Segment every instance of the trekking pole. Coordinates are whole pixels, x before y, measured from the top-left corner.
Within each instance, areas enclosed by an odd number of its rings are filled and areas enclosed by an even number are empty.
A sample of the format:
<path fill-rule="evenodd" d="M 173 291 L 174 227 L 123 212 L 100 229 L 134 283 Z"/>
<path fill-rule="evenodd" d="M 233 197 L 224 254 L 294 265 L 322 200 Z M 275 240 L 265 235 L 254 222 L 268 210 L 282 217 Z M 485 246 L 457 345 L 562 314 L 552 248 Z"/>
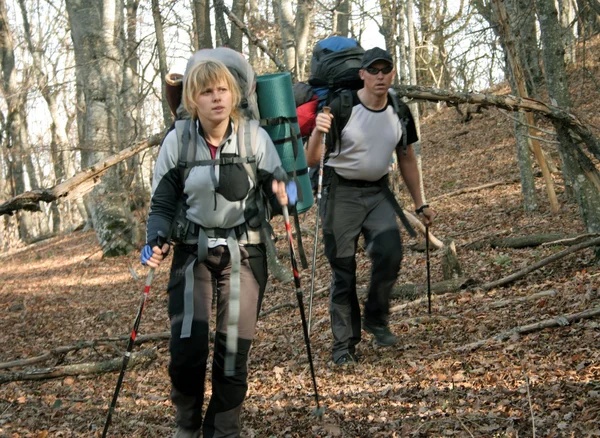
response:
<path fill-rule="evenodd" d="M 155 268 L 150 268 L 146 281 L 140 305 L 127 346 L 124 356 L 118 380 L 107 415 L 102 435 L 102 438 L 106 438 L 108 429 L 109 428 L 123 381 L 126 369 L 131 356 L 131 352 L 135 341 L 142 314 L 148 297 L 155 272 Z M 159 235 L 157 242 L 158 246 L 162 248 L 165 241 L 164 237 Z"/>
<path fill-rule="evenodd" d="M 428 314 L 431 314 L 431 294 L 430 271 L 430 267 L 429 244 L 429 228 L 427 225 L 425 228 L 426 256 L 426 263 L 427 285 L 428 308 Z"/>
<path fill-rule="evenodd" d="M 320 216 L 320 211 L 322 195 L 322 188 L 324 169 L 324 161 L 326 145 L 326 134 L 322 133 L 322 145 L 318 181 L 316 214 L 315 223 L 314 242 L 312 263 L 310 292 L 309 299 L 308 322 L 308 329 L 309 335 L 311 330 L 312 311 L 313 303 L 316 265 L 316 261 L 318 242 L 319 237 L 318 236 Z M 330 114 L 330 107 L 326 106 L 322 110 L 326 114 Z"/>
<path fill-rule="evenodd" d="M 308 327 L 305 315 L 305 311 L 303 303 L 302 293 L 299 274 L 296 261 L 288 209 L 286 205 L 282 207 L 286 230 L 288 235 L 290 254 L 296 292 L 303 328 L 304 339 L 306 346 L 310 369 L 315 395 L 316 407 L 313 413 L 320 418 L 324 412 L 324 407 L 320 406 L 318 391 L 310 345 L 310 341 L 308 333 Z"/>

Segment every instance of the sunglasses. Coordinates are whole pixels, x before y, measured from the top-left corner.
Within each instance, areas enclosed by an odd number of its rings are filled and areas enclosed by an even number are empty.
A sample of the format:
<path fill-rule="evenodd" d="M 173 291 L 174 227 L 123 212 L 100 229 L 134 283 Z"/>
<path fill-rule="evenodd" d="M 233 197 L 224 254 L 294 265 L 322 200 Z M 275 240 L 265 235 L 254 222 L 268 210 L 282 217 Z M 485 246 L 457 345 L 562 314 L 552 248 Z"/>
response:
<path fill-rule="evenodd" d="M 365 69 L 368 73 L 372 75 L 376 75 L 380 72 L 381 72 L 386 75 L 390 73 L 393 69 L 393 66 L 389 65 L 386 66 L 382 68 L 370 67 L 368 67 Z"/>

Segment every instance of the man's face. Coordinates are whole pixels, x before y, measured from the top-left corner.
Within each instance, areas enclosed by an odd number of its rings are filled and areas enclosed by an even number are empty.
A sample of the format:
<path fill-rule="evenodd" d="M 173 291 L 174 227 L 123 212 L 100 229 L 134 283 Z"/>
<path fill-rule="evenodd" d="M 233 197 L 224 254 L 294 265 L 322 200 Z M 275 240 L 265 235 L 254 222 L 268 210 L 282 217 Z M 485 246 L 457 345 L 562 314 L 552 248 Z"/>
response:
<path fill-rule="evenodd" d="M 385 61 L 376 61 L 369 66 L 359 71 L 360 76 L 364 83 L 364 88 L 371 93 L 377 96 L 381 96 L 386 95 L 388 90 L 392 83 L 395 72 L 391 64 Z"/>

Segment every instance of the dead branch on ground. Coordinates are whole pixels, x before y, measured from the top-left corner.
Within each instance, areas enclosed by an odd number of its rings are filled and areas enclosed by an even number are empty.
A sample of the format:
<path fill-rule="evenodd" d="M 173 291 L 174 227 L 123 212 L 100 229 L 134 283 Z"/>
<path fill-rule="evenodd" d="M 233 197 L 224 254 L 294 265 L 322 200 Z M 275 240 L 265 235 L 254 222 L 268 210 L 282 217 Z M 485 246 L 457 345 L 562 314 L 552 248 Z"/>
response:
<path fill-rule="evenodd" d="M 0 373 L 0 384 L 16 381 L 33 380 L 44 380 L 68 376 L 74 376 L 105 373 L 115 371 L 120 369 L 123 362 L 123 358 L 117 358 L 107 361 L 76 364 L 56 367 L 47 368 L 9 373 Z M 129 359 L 128 368 L 147 363 L 155 359 L 157 356 L 155 349 L 149 349 L 141 352 L 132 354 Z"/>
<path fill-rule="evenodd" d="M 479 348 L 492 343 L 505 341 L 516 335 L 522 335 L 538 331 L 549 328 L 568 325 L 579 320 L 588 319 L 600 316 L 600 306 L 574 314 L 568 315 L 564 315 L 523 326 L 518 326 L 489 338 L 475 342 L 440 353 L 433 355 L 433 358 L 453 352 L 471 352 Z"/>
<path fill-rule="evenodd" d="M 481 286 L 485 291 L 496 287 L 503 286 L 521 278 L 530 273 L 546 265 L 573 253 L 586 248 L 600 245 L 600 237 L 596 237 L 573 246 L 553 255 L 543 259 L 532 265 L 527 267 L 499 280 L 488 283 Z"/>

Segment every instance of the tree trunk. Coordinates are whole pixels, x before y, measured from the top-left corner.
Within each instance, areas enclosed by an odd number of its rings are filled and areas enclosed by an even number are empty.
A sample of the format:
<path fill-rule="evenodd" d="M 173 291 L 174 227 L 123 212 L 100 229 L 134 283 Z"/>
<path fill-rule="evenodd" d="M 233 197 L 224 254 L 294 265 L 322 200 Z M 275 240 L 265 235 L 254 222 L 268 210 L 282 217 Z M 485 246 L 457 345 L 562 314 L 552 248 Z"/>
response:
<path fill-rule="evenodd" d="M 215 19 L 216 29 L 215 33 L 216 43 L 216 47 L 224 46 L 229 47 L 230 45 L 226 22 L 225 18 L 225 14 L 223 8 L 223 0 L 214 0 L 215 14 Z"/>
<path fill-rule="evenodd" d="M 170 110 L 166 96 L 166 85 L 165 78 L 168 72 L 166 53 L 166 47 L 164 39 L 164 35 L 162 19 L 159 7 L 159 0 L 152 0 L 152 13 L 156 38 L 161 84 L 161 102 L 163 117 L 163 122 L 165 127 L 170 126 L 173 120 L 173 115 Z M 197 26 L 194 26 L 194 35 L 198 35 Z M 197 39 L 194 44 L 200 44 Z M 196 6 L 196 2 L 194 2 L 194 6 Z M 193 23 L 197 23 L 195 19 Z"/>
<path fill-rule="evenodd" d="M 527 90 L 524 72 L 518 53 L 518 47 L 512 31 L 515 25 L 514 23 L 509 23 L 509 17 L 507 11 L 503 2 L 499 0 L 492 0 L 494 12 L 499 24 L 499 31 L 504 43 L 504 47 L 509 61 L 510 69 L 518 97 L 525 98 L 529 96 Z M 531 138 L 531 135 L 528 141 L 532 141 L 534 153 L 543 175 L 546 186 L 547 193 L 552 207 L 553 212 L 557 213 L 559 208 L 552 180 L 545 157 L 543 155 L 539 141 Z M 535 126 L 533 115 L 527 112 L 524 116 L 529 126 Z"/>
<path fill-rule="evenodd" d="M 213 46 L 211 30 L 210 11 L 210 4 L 209 0 L 193 0 L 192 9 L 194 19 L 193 26 L 193 31 L 194 39 L 193 44 L 194 50 L 198 50 L 202 48 L 212 48 Z"/>
<path fill-rule="evenodd" d="M 530 142 L 529 133 L 529 129 L 526 125 L 526 118 L 523 112 L 515 112 L 515 129 L 517 157 L 520 174 L 521 189 L 523 196 L 523 207 L 526 212 L 536 211 L 539 207 L 537 200 L 534 175 L 533 174 L 530 150 L 532 146 Z"/>
<path fill-rule="evenodd" d="M 568 129 L 564 125 L 554 122 L 559 141 L 559 150 L 564 166 L 567 170 L 567 175 L 571 180 L 582 218 L 588 232 L 593 233 L 600 231 L 600 174 L 594 164 L 581 150 L 578 144 L 574 142 Z M 564 58 L 564 47 L 561 40 L 562 34 L 557 12 L 553 0 L 538 0 L 536 4 L 541 33 L 544 68 L 549 95 L 560 107 L 571 108 L 568 83 Z"/>
<path fill-rule="evenodd" d="M 27 160 L 26 156 L 30 156 L 29 147 L 29 141 L 26 126 L 26 121 L 23 117 L 24 113 L 23 106 L 26 101 L 25 95 L 20 91 L 20 87 L 17 82 L 13 38 L 11 30 L 9 26 L 6 5 L 4 0 L 0 0 L 0 55 L 2 90 L 6 103 L 7 110 L 6 129 L 9 140 L 10 154 L 12 158 L 10 165 L 11 169 L 14 193 L 20 193 L 26 190 L 26 176 L 24 170 Z M 24 212 L 17 216 L 19 236 L 24 242 L 28 242 L 34 235 L 33 223 L 30 213 Z M 28 178 L 35 178 L 35 173 L 30 173 Z"/>
<path fill-rule="evenodd" d="M 349 28 L 351 9 L 351 4 L 350 0 L 339 0 L 336 7 L 334 12 L 335 28 L 336 32 L 340 35 L 346 37 L 349 35 Z"/>
<path fill-rule="evenodd" d="M 296 43 L 296 57 L 297 61 L 296 68 L 296 76 L 299 81 L 304 81 L 307 77 L 307 59 L 310 59 L 310 52 L 307 47 L 310 29 L 310 25 L 314 4 L 314 0 L 298 0 L 296 11 L 295 39 Z"/>
<path fill-rule="evenodd" d="M 58 109 L 56 99 L 56 93 L 50 91 L 51 89 L 47 76 L 42 67 L 42 62 L 40 54 L 43 48 L 36 48 L 33 43 L 29 19 L 24 0 L 19 0 L 19 4 L 23 21 L 24 34 L 33 63 L 33 68 L 40 91 L 48 107 L 52 122 L 50 127 L 51 133 L 50 148 L 54 173 L 56 181 L 62 181 L 65 176 L 65 164 L 62 151 L 67 142 L 66 137 L 64 118 L 58 115 Z M 59 232 L 61 225 L 61 216 L 57 204 L 53 203 L 51 207 L 53 224 L 52 229 L 54 233 Z"/>
<path fill-rule="evenodd" d="M 575 18 L 573 7 L 571 0 L 558 0 L 558 3 L 560 22 L 563 34 L 563 38 L 565 49 L 565 62 L 569 65 L 575 64 L 576 60 L 576 40 L 574 32 L 574 28 L 571 24 Z"/>
<path fill-rule="evenodd" d="M 230 38 L 228 46 L 233 49 L 239 51 L 237 52 L 242 52 L 243 46 L 242 48 L 243 42 L 242 40 L 243 34 L 241 30 L 235 26 L 231 26 Z M 231 10 L 234 15 L 235 15 L 243 22 L 245 21 L 246 5 L 246 0 L 233 0 Z"/>
<path fill-rule="evenodd" d="M 407 74 L 408 57 L 406 49 L 405 30 L 407 27 L 405 19 L 406 17 L 406 7 L 405 0 L 399 0 L 398 17 L 398 57 L 396 62 L 397 74 L 399 78 L 399 83 L 408 83 L 408 72 Z"/>
<path fill-rule="evenodd" d="M 394 55 L 396 54 L 396 31 L 398 27 L 397 24 L 398 19 L 397 4 L 395 1 L 387 0 L 379 0 L 380 12 L 382 19 L 382 25 L 379 32 L 383 35 L 385 43 L 385 47 L 388 52 Z"/>
<path fill-rule="evenodd" d="M 415 22 L 414 24 L 414 5 L 413 0 L 407 0 L 407 5 L 406 9 L 409 40 L 409 64 L 410 84 L 416 85 L 418 80 L 417 76 L 416 53 Z M 425 203 L 426 198 L 424 192 L 424 187 L 422 175 L 422 158 L 420 141 L 417 141 L 413 146 L 416 154 L 422 198 Z M 414 120 L 417 133 L 420 139 L 420 116 L 419 105 L 415 102 L 410 102 L 409 107 Z"/>
<path fill-rule="evenodd" d="M 73 42 L 78 80 L 82 85 L 85 105 L 81 119 L 85 125 L 85 136 L 79 140 L 83 150 L 87 151 L 87 161 L 82 164 L 87 166 L 113 154 L 122 144 L 119 129 L 119 121 L 122 116 L 119 99 L 123 76 L 123 63 L 118 46 L 118 39 L 122 25 L 122 17 L 123 3 L 118 0 L 66 0 Z M 114 256 L 126 254 L 133 250 L 137 239 L 137 230 L 131 213 L 128 208 L 127 197 L 122 182 L 116 169 L 111 168 L 89 195 L 89 206 L 97 237 L 105 256 Z"/>
<path fill-rule="evenodd" d="M 535 13 L 533 3 L 529 0 L 511 0 L 505 2 L 506 8 L 510 18 L 512 37 L 517 49 L 517 55 L 521 64 L 528 94 L 539 98 L 539 94 L 536 87 L 542 82 L 543 76 L 540 66 L 540 56 L 538 45 Z"/>
<path fill-rule="evenodd" d="M 294 67 L 297 64 L 294 38 L 293 13 L 292 4 L 291 0 L 278 0 L 279 18 L 279 22 L 284 62 L 287 70 L 292 72 L 293 76 L 297 76 Z"/>

